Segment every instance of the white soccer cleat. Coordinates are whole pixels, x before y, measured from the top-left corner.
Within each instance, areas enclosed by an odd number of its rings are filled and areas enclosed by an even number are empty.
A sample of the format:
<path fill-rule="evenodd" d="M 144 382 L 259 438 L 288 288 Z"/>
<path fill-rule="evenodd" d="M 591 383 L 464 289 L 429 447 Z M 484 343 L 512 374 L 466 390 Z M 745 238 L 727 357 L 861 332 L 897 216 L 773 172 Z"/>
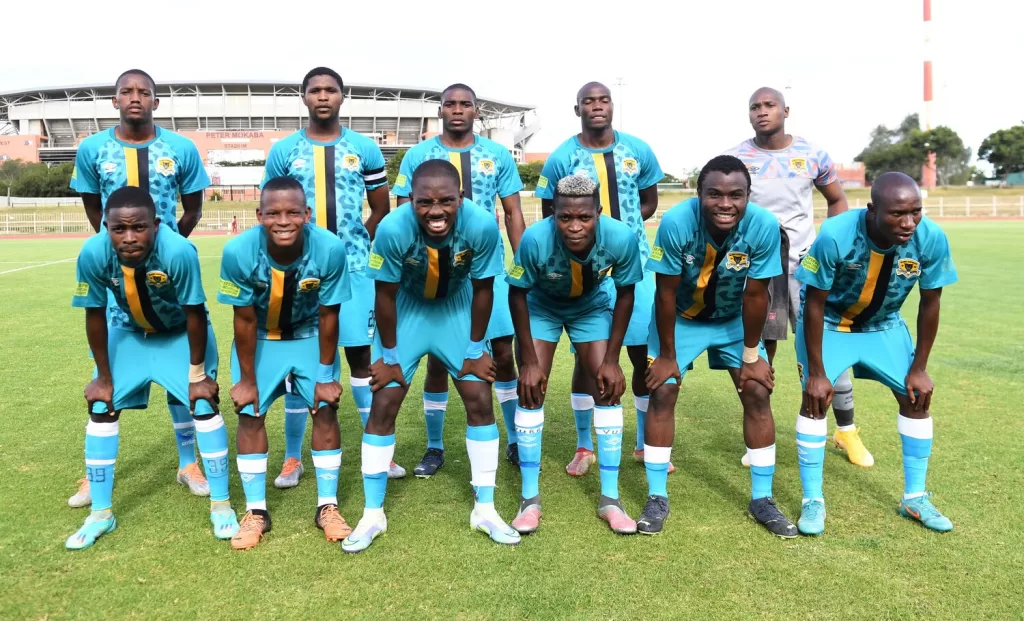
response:
<path fill-rule="evenodd" d="M 387 519 L 382 510 L 366 510 L 353 531 L 341 543 L 342 550 L 347 553 L 358 553 L 368 548 L 376 538 L 387 531 Z"/>
<path fill-rule="evenodd" d="M 281 489 L 295 488 L 299 483 L 299 480 L 305 471 L 302 462 L 295 458 L 290 458 L 285 461 L 280 474 L 274 481 L 274 487 Z"/>
<path fill-rule="evenodd" d="M 73 508 L 81 508 L 91 505 L 91 493 L 88 479 L 83 478 L 78 481 L 79 485 L 78 491 L 68 499 L 68 505 Z"/>
<path fill-rule="evenodd" d="M 403 467 L 392 461 L 389 466 L 387 474 L 387 479 L 399 479 L 404 478 L 407 474 L 406 470 Z"/>

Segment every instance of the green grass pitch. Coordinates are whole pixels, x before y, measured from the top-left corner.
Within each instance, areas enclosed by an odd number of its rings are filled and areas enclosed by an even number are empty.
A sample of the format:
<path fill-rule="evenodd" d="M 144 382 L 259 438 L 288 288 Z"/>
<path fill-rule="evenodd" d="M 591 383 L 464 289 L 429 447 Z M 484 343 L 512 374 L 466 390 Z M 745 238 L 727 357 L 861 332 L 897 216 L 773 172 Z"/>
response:
<path fill-rule="evenodd" d="M 306 442 L 307 473 L 298 489 L 279 491 L 269 484 L 283 462 L 283 406 L 278 401 L 267 420 L 271 451 L 267 495 L 275 529 L 257 549 L 239 553 L 211 537 L 206 501 L 175 484 L 176 453 L 162 389 L 154 389 L 151 409 L 124 414 L 114 505 L 120 528 L 84 552 L 68 552 L 62 544 L 87 515 L 64 504 L 82 473 L 85 406 L 81 392 L 92 371 L 80 311 L 70 307 L 79 239 L 0 240 L 0 322 L 5 366 L 0 401 L 0 570 L 4 578 L 0 619 L 312 618 L 317 617 L 502 619 L 799 618 L 1021 618 L 1024 535 L 1019 511 L 1024 505 L 1021 401 L 1024 390 L 1024 328 L 1018 317 L 1023 300 L 1024 222 L 945 222 L 961 281 L 944 293 L 941 328 L 929 370 L 935 382 L 936 442 L 928 479 L 936 503 L 957 525 L 950 535 L 933 534 L 895 513 L 903 482 L 894 402 L 885 388 L 871 382 L 855 382 L 857 420 L 877 464 L 869 471 L 852 466 L 830 445 L 826 459 L 827 532 L 818 539 L 775 540 L 745 516 L 750 474 L 739 464 L 743 448 L 740 406 L 726 374 L 709 371 L 702 359 L 687 377 L 678 403 L 673 475 L 669 479 L 672 514 L 661 537 L 615 537 L 595 515 L 599 484 L 596 470 L 578 481 L 563 471 L 574 450 L 575 432 L 569 401 L 571 361 L 563 342 L 549 386 L 542 477 L 545 517 L 540 531 L 515 548 L 499 547 L 467 526 L 472 501 L 461 405 L 453 390 L 446 425 L 447 466 L 433 479 L 392 481 L 388 487 L 389 532 L 362 555 L 345 555 L 312 525 L 316 493 Z M 775 395 L 778 459 L 774 494 L 787 516 L 797 519 L 801 496 L 793 435 L 799 394 L 791 340 L 780 347 Z M 339 493 L 343 515 L 354 525 L 362 510 L 358 416 L 347 393 L 341 411 L 344 457 Z M 421 402 L 422 368 L 399 418 L 396 460 L 411 471 L 425 448 Z M 643 469 L 625 454 L 620 478 L 623 504 L 635 518 L 647 492 Z M 230 310 L 213 302 L 211 309 L 222 360 L 222 401 L 229 403 Z M 506 520 L 513 518 L 519 494 L 519 474 L 502 460 L 498 473 L 497 506 Z M 197 238 L 208 295 L 217 290 L 220 251 L 226 238 Z M 632 399 L 626 396 L 626 449 L 635 435 Z M 239 480 L 233 470 L 231 492 L 235 509 L 245 508 Z M 916 294 L 904 313 L 913 327 Z M 225 416 L 233 439 L 235 416 Z"/>

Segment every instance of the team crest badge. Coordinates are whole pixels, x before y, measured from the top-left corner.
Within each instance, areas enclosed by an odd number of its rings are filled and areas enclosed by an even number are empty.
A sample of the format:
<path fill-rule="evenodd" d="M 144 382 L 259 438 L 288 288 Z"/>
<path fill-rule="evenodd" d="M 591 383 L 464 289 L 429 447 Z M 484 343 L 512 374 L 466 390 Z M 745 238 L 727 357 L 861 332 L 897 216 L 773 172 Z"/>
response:
<path fill-rule="evenodd" d="M 897 275 L 909 278 L 921 275 L 920 265 L 917 260 L 910 258 L 899 259 L 897 269 Z"/>
<path fill-rule="evenodd" d="M 156 168 L 158 173 L 165 177 L 169 177 L 175 174 L 175 170 L 176 168 L 174 160 L 170 158 L 159 158 L 156 163 Z"/>
<path fill-rule="evenodd" d="M 317 278 L 307 278 L 301 280 L 298 285 L 299 291 L 306 292 L 310 292 L 319 289 L 321 280 Z"/>
<path fill-rule="evenodd" d="M 602 279 L 611 275 L 613 267 L 611 264 L 603 269 L 599 270 L 598 275 L 598 279 Z"/>
<path fill-rule="evenodd" d="M 453 265 L 456 266 L 462 266 L 468 264 L 468 263 L 472 256 L 472 251 L 470 248 L 454 254 Z"/>
<path fill-rule="evenodd" d="M 358 156 L 353 154 L 346 154 L 343 159 L 343 166 L 346 170 L 353 171 L 358 170 L 360 161 Z"/>
<path fill-rule="evenodd" d="M 806 158 L 791 158 L 789 166 L 789 172 L 797 174 L 806 174 L 808 171 L 807 161 Z"/>
<path fill-rule="evenodd" d="M 748 255 L 742 252 L 729 252 L 727 255 L 727 263 L 726 267 L 731 270 L 740 271 L 750 266 Z"/>
<path fill-rule="evenodd" d="M 622 164 L 623 172 L 630 175 L 634 175 L 639 172 L 639 168 L 637 160 L 632 158 L 628 158 L 623 160 Z"/>
<path fill-rule="evenodd" d="M 806 381 L 805 380 L 804 371 L 804 367 L 802 363 L 797 362 L 797 367 L 799 379 L 802 382 Z"/>
<path fill-rule="evenodd" d="M 487 159 L 483 159 L 479 161 L 478 165 L 481 173 L 485 175 L 493 175 L 495 171 L 495 165 L 493 160 Z"/>
<path fill-rule="evenodd" d="M 146 275 L 148 284 L 158 288 L 165 286 L 169 283 L 169 279 L 166 273 L 153 270 L 155 271 L 148 271 Z"/>
<path fill-rule="evenodd" d="M 647 356 L 647 367 L 650 368 L 653 364 L 655 357 L 651 356 Z"/>

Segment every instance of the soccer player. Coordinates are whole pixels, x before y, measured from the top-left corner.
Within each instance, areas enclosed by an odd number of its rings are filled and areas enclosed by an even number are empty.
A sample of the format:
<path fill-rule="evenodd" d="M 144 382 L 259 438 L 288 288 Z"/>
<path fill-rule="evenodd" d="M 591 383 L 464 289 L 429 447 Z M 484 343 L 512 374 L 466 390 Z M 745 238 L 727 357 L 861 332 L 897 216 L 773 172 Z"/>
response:
<path fill-rule="evenodd" d="M 748 116 L 756 135 L 726 152 L 743 160 L 752 178 L 751 201 L 776 215 L 782 228 L 783 274 L 770 281 L 770 308 L 763 338 L 770 365 L 774 360 L 778 340 L 787 340 L 788 324 L 795 328 L 800 302 L 799 298 L 800 284 L 795 277 L 796 268 L 815 238 L 813 203 L 813 190 L 817 189 L 827 200 L 827 216 L 832 217 L 848 210 L 848 204 L 833 163 L 828 154 L 802 138 L 785 133 L 785 121 L 790 113 L 783 94 L 774 89 L 765 87 L 757 90 L 748 101 Z M 874 464 L 873 457 L 864 445 L 854 421 L 853 388 L 851 376 L 845 371 L 837 382 L 834 407 L 837 429 L 833 438 L 838 447 L 845 450 L 851 463 L 867 468 Z M 749 467 L 745 453 L 742 462 Z"/>
<path fill-rule="evenodd" d="M 339 343 L 343 348 L 350 370 L 349 385 L 364 428 L 368 417 L 372 395 L 369 386 L 370 346 L 375 328 L 373 309 L 374 295 L 373 282 L 365 275 L 369 248 L 378 224 L 390 209 L 384 157 L 374 140 L 341 125 L 339 113 L 344 100 L 344 84 L 340 75 L 328 67 L 317 67 L 307 72 L 302 82 L 302 97 L 309 114 L 309 126 L 273 144 L 266 163 L 264 181 L 280 176 L 289 176 L 300 181 L 312 213 L 311 223 L 334 233 L 343 241 L 347 254 L 347 266 L 352 287 L 352 298 L 341 310 Z M 303 472 L 302 447 L 309 412 L 302 398 L 292 392 L 285 392 L 285 425 L 286 445 L 285 460 L 280 475 L 273 481 L 276 488 L 296 487 Z M 392 464 L 388 475 L 393 478 L 405 477 L 406 471 L 396 464 Z M 371 207 L 369 217 L 363 222 L 363 195 Z"/>
<path fill-rule="evenodd" d="M 211 184 L 195 144 L 185 137 L 155 125 L 152 114 L 159 106 L 154 80 L 143 70 L 129 69 L 117 78 L 112 102 L 120 117 L 119 125 L 85 138 L 79 145 L 70 187 L 80 193 L 87 216 L 94 230 L 99 234 L 104 220 L 104 205 L 115 190 L 126 186 L 139 187 L 151 195 L 159 218 L 164 227 L 188 237 L 202 217 L 203 191 Z M 167 400 L 175 432 L 179 458 L 177 480 L 195 495 L 208 497 L 211 488 L 196 463 L 195 446 L 195 425 L 187 407 L 168 391 Z M 110 296 L 107 304 L 110 326 L 116 328 L 131 325 L 129 317 Z M 84 507 L 92 502 L 88 478 L 79 481 L 79 490 L 67 501 L 71 507 Z M 181 220 L 175 219 L 179 195 L 183 210 Z"/>
<path fill-rule="evenodd" d="M 774 374 L 760 340 L 769 306 L 768 281 L 781 273 L 779 225 L 772 213 L 748 202 L 751 178 L 742 161 L 728 155 L 715 157 L 706 164 L 698 176 L 697 196 L 672 207 L 661 220 L 648 266 L 657 273 L 656 301 L 648 348 L 653 359 L 647 374 L 647 384 L 652 393 L 646 429 L 645 457 L 649 492 L 648 502 L 638 522 L 638 531 L 647 534 L 659 534 L 669 513 L 666 478 L 675 425 L 674 410 L 683 373 L 698 356 L 707 351 L 711 369 L 728 369 L 743 407 L 744 436 L 751 462 L 752 498 L 748 508 L 750 516 L 775 535 L 786 538 L 796 537 L 796 527 L 779 511 L 771 495 L 775 464 L 775 431 L 769 395 L 774 388 Z"/>
<path fill-rule="evenodd" d="M 291 376 L 291 388 L 314 418 L 311 445 L 317 481 L 317 503 L 314 522 L 329 541 L 339 541 L 352 531 L 338 511 L 337 490 L 341 456 L 340 434 L 337 412 L 341 393 L 339 349 L 339 305 L 351 299 L 345 243 L 325 229 L 309 224 L 311 214 L 301 182 L 289 177 L 274 177 L 263 184 L 256 226 L 229 240 L 224 248 L 218 301 L 234 307 L 234 339 L 231 366 L 233 387 L 230 395 L 239 416 L 237 436 L 237 462 L 248 507 L 232 545 L 236 550 L 255 547 L 272 528 L 265 497 L 268 444 L 264 418 L 275 400 L 285 393 L 285 379 Z"/>
<path fill-rule="evenodd" d="M 492 279 L 505 273 L 497 247 L 501 242 L 497 225 L 491 213 L 462 198 L 460 174 L 453 164 L 445 160 L 428 160 L 418 167 L 412 178 L 411 204 L 399 207 L 382 220 L 369 257 L 370 274 L 376 282 L 376 316 L 378 327 L 373 346 L 371 388 L 375 392 L 362 444 L 362 466 L 365 501 L 364 513 L 351 535 L 342 542 L 342 550 L 353 553 L 363 551 L 388 527 L 383 508 L 387 482 L 386 473 L 394 452 L 395 419 L 422 356 L 433 354 L 447 368 L 464 403 L 467 415 L 466 442 L 476 500 L 470 519 L 471 527 L 486 533 L 498 544 L 517 544 L 521 536 L 500 518 L 493 503 L 500 438 L 494 418 L 490 383 L 494 381 L 494 364 L 485 349 L 484 339 L 492 309 Z"/>
<path fill-rule="evenodd" d="M 632 312 L 635 284 L 644 277 L 635 236 L 628 225 L 602 214 L 597 185 L 586 175 L 563 176 L 556 187 L 553 215 L 530 226 L 524 234 L 509 275 L 511 311 L 521 349 L 520 362 L 521 380 L 515 422 L 520 441 L 522 492 L 520 509 L 511 526 L 523 535 L 537 530 L 542 515 L 539 490 L 539 475 L 546 389 L 556 348 L 565 328 L 591 383 L 597 386 L 594 397 L 601 484 L 598 514 L 618 534 L 635 534 L 636 524 L 623 509 L 618 494 L 618 473 L 622 450 L 623 419 L 621 397 L 625 390 L 625 378 L 617 360 Z M 616 289 L 614 311 L 606 284 L 609 280 Z"/>
<path fill-rule="evenodd" d="M 648 145 L 636 137 L 614 130 L 612 124 L 614 108 L 610 90 L 603 84 L 591 81 L 578 91 L 574 111 L 581 121 L 581 132 L 562 143 L 546 161 L 537 185 L 536 195 L 542 199 L 542 212 L 551 215 L 555 189 L 560 178 L 575 174 L 585 174 L 598 184 L 603 215 L 625 222 L 634 233 L 643 262 L 647 261 L 651 250 L 643 222 L 655 214 L 658 204 L 657 183 L 664 177 L 658 161 Z M 647 342 L 655 289 L 653 272 L 636 285 L 633 311 L 624 341 L 633 370 L 631 385 L 636 409 L 637 431 L 634 459 L 643 463 L 644 425 L 649 399 L 644 376 L 647 365 Z M 577 452 L 565 469 L 572 476 L 583 476 L 596 460 L 590 431 L 594 404 L 592 397 L 593 387 L 588 387 L 577 358 L 573 378 L 572 406 L 577 427 Z"/>
<path fill-rule="evenodd" d="M 834 386 L 841 373 L 852 367 L 855 376 L 876 380 L 891 389 L 898 404 L 897 428 L 902 444 L 905 483 L 899 514 L 919 521 L 927 528 L 941 532 L 952 530 L 953 524 L 931 504 L 925 483 L 934 430 L 930 410 L 934 385 L 926 370 L 939 325 L 941 289 L 958 281 L 946 236 L 934 222 L 922 216 L 921 196 L 916 182 L 902 173 L 891 172 L 880 175 L 873 183 L 867 209 L 853 210 L 826 221 L 795 275 L 804 284 L 802 312 L 795 331 L 798 366 L 804 388 L 803 404 L 796 428 L 801 480 L 803 484 L 803 509 L 797 526 L 802 534 L 817 535 L 824 531 L 825 510 L 822 481 L 827 410 L 836 392 Z M 916 283 L 920 291 L 916 349 L 899 310 Z"/>
<path fill-rule="evenodd" d="M 197 434 L 196 439 L 209 481 L 213 532 L 218 539 L 231 539 L 239 527 L 228 496 L 228 435 L 222 418 L 216 409 L 219 399 L 217 381 L 218 353 L 206 308 L 196 247 L 161 221 L 150 193 L 140 187 L 124 187 L 110 193 L 105 203 L 106 229 L 85 241 L 77 263 L 77 287 L 71 305 L 86 309 L 86 334 L 96 366 L 95 378 L 84 389 L 90 417 L 86 429 L 85 464 L 92 497 L 92 511 L 82 527 L 65 541 L 68 549 L 84 549 L 117 527 L 112 508 L 115 463 L 119 444 L 119 417 L 124 409 L 146 409 L 152 382 L 160 384 L 181 403 L 189 403 Z M 124 321 L 108 326 L 106 308 L 112 298 L 124 316 Z"/>
<path fill-rule="evenodd" d="M 442 159 L 452 162 L 459 173 L 464 197 L 483 207 L 495 217 L 495 198 L 500 199 L 504 213 L 506 231 L 513 253 L 517 249 L 525 227 L 519 193 L 523 187 L 516 164 L 507 148 L 477 134 L 473 130 L 478 111 L 475 91 L 464 84 L 454 84 L 443 90 L 439 114 L 442 120 L 442 134 L 420 143 L 408 151 L 402 161 L 394 192 L 400 205 L 408 201 L 411 193 L 411 179 L 417 167 L 424 161 Z M 494 281 L 494 305 L 486 336 L 496 368 L 495 392 L 501 407 L 507 434 L 506 459 L 518 466 L 518 449 L 515 422 L 517 379 L 513 350 L 513 327 L 508 305 L 508 284 L 500 277 Z M 436 357 L 428 355 L 423 399 L 427 433 L 427 452 L 413 471 L 418 478 L 432 477 L 444 463 L 443 426 L 448 397 L 448 372 Z M 504 245 L 499 243 L 500 260 L 504 266 Z"/>

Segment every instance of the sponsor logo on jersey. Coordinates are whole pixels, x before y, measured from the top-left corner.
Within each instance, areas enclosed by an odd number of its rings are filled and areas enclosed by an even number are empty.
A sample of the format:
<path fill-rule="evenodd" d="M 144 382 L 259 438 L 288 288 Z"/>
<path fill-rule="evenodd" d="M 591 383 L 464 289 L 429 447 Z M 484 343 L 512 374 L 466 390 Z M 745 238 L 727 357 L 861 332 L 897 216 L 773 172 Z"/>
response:
<path fill-rule="evenodd" d="M 409 257 L 405 259 L 404 263 L 415 266 L 420 264 L 421 263 L 417 258 L 413 257 Z"/>
<path fill-rule="evenodd" d="M 396 178 L 396 186 L 402 186 L 406 185 L 407 181 L 407 176 L 403 174 L 399 174 Z"/>
<path fill-rule="evenodd" d="M 905 258 L 903 259 L 899 259 L 898 264 L 897 275 L 909 278 L 921 275 L 920 264 L 916 259 L 910 258 Z"/>
<path fill-rule="evenodd" d="M 744 269 L 749 268 L 750 264 L 748 254 L 741 252 L 729 252 L 727 255 L 727 268 L 736 271 L 740 271 Z"/>
<path fill-rule="evenodd" d="M 291 169 L 294 170 L 300 169 L 305 167 L 306 163 L 304 159 L 299 158 L 294 160 L 291 164 Z"/>
<path fill-rule="evenodd" d="M 157 172 L 165 177 L 169 177 L 175 174 L 176 167 L 173 159 L 169 158 L 159 158 L 156 163 Z"/>
<path fill-rule="evenodd" d="M 806 158 L 791 158 L 789 165 L 789 172 L 797 174 L 806 174 L 808 171 L 807 161 Z"/>
<path fill-rule="evenodd" d="M 219 293 L 223 294 L 230 297 L 237 297 L 240 293 L 241 290 L 239 286 L 232 282 L 227 280 L 222 279 L 220 284 Z"/>
<path fill-rule="evenodd" d="M 517 279 L 521 278 L 524 274 L 525 270 L 522 266 L 518 265 L 514 265 L 512 269 L 510 270 L 509 274 L 512 278 Z"/>
<path fill-rule="evenodd" d="M 480 170 L 482 174 L 487 175 L 493 175 L 495 172 L 495 164 L 493 160 L 487 159 L 481 159 L 478 164 Z"/>
<path fill-rule="evenodd" d="M 537 182 L 537 188 L 544 189 L 548 187 L 548 179 L 544 176 L 540 176 Z"/>
<path fill-rule="evenodd" d="M 90 287 L 88 283 L 78 282 L 76 287 L 74 296 L 79 297 L 83 297 L 88 296 Z"/>
<path fill-rule="evenodd" d="M 639 168 L 637 160 L 632 158 L 627 158 L 623 160 L 622 165 L 623 172 L 629 175 L 635 175 L 639 172 Z"/>
<path fill-rule="evenodd" d="M 552 280 L 556 280 L 564 278 L 564 275 L 558 272 L 551 272 L 547 273 L 547 278 Z"/>
<path fill-rule="evenodd" d="M 374 253 L 371 251 L 368 262 L 369 266 L 373 269 L 380 269 L 383 265 L 384 259 L 381 255 Z"/>
<path fill-rule="evenodd" d="M 119 288 L 120 286 L 120 279 L 115 277 L 111 279 L 111 283 L 114 288 Z"/>
<path fill-rule="evenodd" d="M 150 271 L 146 273 L 148 284 L 156 288 L 160 288 L 169 284 L 169 279 L 167 274 L 161 271 L 156 270 Z"/>
<path fill-rule="evenodd" d="M 684 257 L 684 261 L 689 265 L 693 265 L 695 258 L 693 255 L 687 254 Z"/>
<path fill-rule="evenodd" d="M 760 171 L 760 166 L 752 164 L 747 166 L 748 170 L 748 171 L 751 175 L 755 175 L 759 173 Z"/>
<path fill-rule="evenodd" d="M 848 270 L 855 271 L 860 270 L 863 266 L 862 264 L 856 263 L 849 263 L 844 266 Z"/>
<path fill-rule="evenodd" d="M 298 285 L 298 289 L 303 292 L 310 292 L 319 289 L 321 280 L 317 278 L 307 278 L 300 280 Z"/>
<path fill-rule="evenodd" d="M 801 262 L 801 266 L 808 271 L 815 274 L 818 273 L 820 265 L 817 259 L 810 255 L 806 255 Z"/>
<path fill-rule="evenodd" d="M 662 259 L 664 251 L 662 247 L 657 246 L 653 246 L 650 254 L 650 258 L 657 261 Z"/>
<path fill-rule="evenodd" d="M 347 170 L 352 171 L 357 171 L 359 167 L 360 160 L 358 156 L 353 154 L 346 154 L 343 158 L 342 166 Z"/>
<path fill-rule="evenodd" d="M 102 168 L 103 172 L 107 174 L 114 173 L 118 167 L 116 162 L 109 161 L 102 164 Z"/>

